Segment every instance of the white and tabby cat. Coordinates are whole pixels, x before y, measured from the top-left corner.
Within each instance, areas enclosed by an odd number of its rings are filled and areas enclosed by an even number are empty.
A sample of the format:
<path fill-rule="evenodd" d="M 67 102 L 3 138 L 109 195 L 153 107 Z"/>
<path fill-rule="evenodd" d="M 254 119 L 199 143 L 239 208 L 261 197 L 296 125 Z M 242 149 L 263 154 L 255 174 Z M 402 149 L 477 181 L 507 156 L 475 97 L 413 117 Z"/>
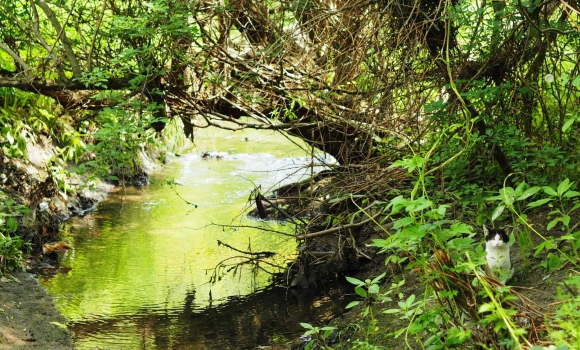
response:
<path fill-rule="evenodd" d="M 510 252 L 509 235 L 504 228 L 489 228 L 484 225 L 483 228 L 485 236 L 487 259 L 488 265 L 493 277 L 505 284 L 513 275 L 513 270 L 511 266 Z"/>

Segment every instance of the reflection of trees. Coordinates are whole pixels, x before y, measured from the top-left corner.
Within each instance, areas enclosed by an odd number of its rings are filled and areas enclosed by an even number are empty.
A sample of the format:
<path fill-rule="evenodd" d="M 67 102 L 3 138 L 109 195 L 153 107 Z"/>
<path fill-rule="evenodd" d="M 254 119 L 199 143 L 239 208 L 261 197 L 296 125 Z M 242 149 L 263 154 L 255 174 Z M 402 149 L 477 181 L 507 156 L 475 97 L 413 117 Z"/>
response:
<path fill-rule="evenodd" d="M 78 341 L 104 333 L 113 334 L 126 328 L 128 336 L 139 337 L 138 342 L 143 345 L 154 345 L 160 348 L 165 348 L 169 345 L 181 348 L 199 348 L 203 343 L 212 349 L 221 347 L 228 348 L 237 348 L 259 344 L 271 344 L 274 336 L 283 334 L 289 337 L 297 336 L 302 330 L 298 323 L 312 321 L 323 322 L 340 312 L 345 303 L 342 299 L 343 293 L 337 290 L 330 290 L 324 295 L 313 298 L 295 297 L 283 288 L 273 288 L 245 297 L 230 297 L 228 301 L 217 306 L 198 309 L 195 305 L 195 289 L 190 289 L 186 292 L 183 305 L 179 308 L 157 311 L 156 309 L 142 308 L 134 314 L 116 316 L 68 325 L 75 334 Z"/>
<path fill-rule="evenodd" d="M 264 251 L 254 252 L 250 250 L 244 251 L 236 248 L 224 242 L 217 240 L 218 246 L 224 246 L 240 254 L 240 255 L 229 257 L 219 262 L 213 270 L 213 272 L 210 278 L 210 283 L 215 283 L 220 280 L 226 275 L 232 273 L 235 277 L 241 269 L 250 269 L 250 270 L 254 279 L 260 271 L 270 274 L 281 271 L 285 268 L 273 262 L 270 258 L 276 255 L 276 253 L 268 251 Z"/>

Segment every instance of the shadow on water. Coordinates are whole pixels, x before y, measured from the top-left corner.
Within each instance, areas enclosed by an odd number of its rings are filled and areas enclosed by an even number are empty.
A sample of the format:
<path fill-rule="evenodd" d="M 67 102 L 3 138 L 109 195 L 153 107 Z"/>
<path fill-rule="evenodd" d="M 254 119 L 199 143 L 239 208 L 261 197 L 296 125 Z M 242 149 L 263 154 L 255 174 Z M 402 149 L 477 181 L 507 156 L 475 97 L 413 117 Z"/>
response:
<path fill-rule="evenodd" d="M 278 287 L 272 287 L 244 297 L 230 297 L 228 301 L 215 306 L 209 305 L 200 309 L 196 307 L 195 292 L 188 292 L 180 309 L 167 310 L 163 312 L 143 309 L 132 315 L 119 315 L 110 319 L 78 322 L 69 324 L 69 329 L 89 344 L 93 342 L 110 344 L 111 348 L 124 348 L 126 340 L 119 336 L 106 339 L 97 339 L 113 330 L 116 334 L 123 333 L 122 328 L 130 329 L 132 334 L 139 334 L 140 342 L 136 343 L 134 339 L 129 340 L 126 345 L 132 348 L 213 349 L 254 349 L 258 346 L 266 344 L 276 349 L 290 349 L 292 345 L 300 341 L 296 338 L 305 330 L 298 323 L 307 322 L 315 324 L 323 324 L 333 317 L 342 313 L 348 301 L 345 297 L 345 292 L 338 289 L 330 289 L 318 294 L 310 290 L 294 291 Z"/>

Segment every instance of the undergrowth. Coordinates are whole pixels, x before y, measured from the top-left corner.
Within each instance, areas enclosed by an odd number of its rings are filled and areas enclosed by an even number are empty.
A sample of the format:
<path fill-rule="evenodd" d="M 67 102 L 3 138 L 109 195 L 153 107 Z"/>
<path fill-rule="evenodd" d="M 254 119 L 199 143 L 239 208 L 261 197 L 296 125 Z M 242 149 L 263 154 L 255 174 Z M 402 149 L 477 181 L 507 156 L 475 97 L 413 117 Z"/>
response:
<path fill-rule="evenodd" d="M 579 299 L 580 276 L 577 272 L 579 230 L 572 223 L 573 213 L 580 208 L 577 184 L 566 178 L 556 185 L 529 186 L 523 181 L 515 187 L 503 186 L 496 194 L 486 197 L 485 215 L 490 221 L 508 223 L 527 266 L 529 257 L 545 256 L 544 266 L 547 274 L 567 266 L 569 273 L 568 278 L 555 286 L 558 295 L 553 312 L 543 309 L 521 295 L 519 291 L 492 278 L 486 272 L 486 261 L 483 243 L 472 223 L 465 223 L 448 215 L 449 204 L 439 204 L 429 198 L 425 189 L 398 196 L 378 205 L 376 209 L 387 213 L 377 224 L 384 229 L 386 238 L 374 239 L 373 244 L 385 258 L 385 263 L 390 266 L 400 266 L 419 275 L 426 288 L 423 293 L 404 295 L 396 291 L 402 287 L 400 283 L 381 283 L 386 273 L 365 281 L 347 278 L 355 287 L 354 291 L 364 300 L 351 303 L 347 308 L 362 307 L 362 323 L 355 326 L 359 331 L 337 346 L 344 348 L 370 349 L 385 348 L 379 340 L 385 337 L 399 338 L 409 349 L 482 348 L 498 349 L 539 348 L 553 344 L 558 349 L 579 348 L 580 341 L 577 330 L 580 324 Z M 404 326 L 398 329 L 383 329 L 377 319 L 376 314 L 385 314 L 399 319 Z M 542 228 L 530 224 L 528 217 L 530 213 L 547 216 L 547 226 Z M 324 341 L 329 333 L 321 333 L 311 342 L 312 348 L 328 346 Z M 417 190 L 422 181 L 417 181 Z M 515 267 L 524 270 L 526 266 Z M 549 235 L 557 229 L 558 233 Z"/>
<path fill-rule="evenodd" d="M 575 179 L 579 163 L 574 154 L 554 143 L 531 140 L 514 127 L 499 128 L 482 135 L 474 132 L 476 121 L 452 80 L 449 89 L 455 93 L 461 105 L 461 113 L 455 113 L 456 124 L 437 130 L 426 136 L 428 148 L 421 151 L 412 149 L 410 155 L 390 165 L 406 169 L 413 180 L 413 187 L 409 191 L 389 198 L 364 212 L 383 232 L 383 238 L 374 239 L 372 244 L 384 258 L 388 271 L 406 271 L 398 277 L 396 273 L 363 280 L 346 278 L 355 286 L 354 290 L 363 300 L 349 304 L 363 319 L 347 329 L 335 331 L 346 335 L 337 339 L 319 328 L 308 325 L 311 335 L 316 329 L 321 331 L 306 348 L 387 349 L 392 347 L 392 339 L 409 349 L 553 349 L 580 349 L 579 329 L 580 323 L 580 276 L 578 267 L 580 232 L 577 211 L 580 207 L 580 193 Z M 521 276 L 532 270 L 531 259 L 537 259 L 549 282 L 560 269 L 566 271 L 565 279 L 552 281 L 554 299 L 552 305 L 539 305 L 524 295 L 517 278 L 505 285 L 490 275 L 480 225 L 491 224 L 509 227 L 511 244 L 517 245 L 523 261 L 522 266 L 516 266 Z M 512 161 L 509 175 L 494 161 L 491 146 L 501 147 Z M 419 282 L 405 293 L 400 293 L 401 284 L 393 281 L 409 274 L 419 275 Z M 572 118 L 562 128 L 562 140 L 569 137 L 567 130 L 576 119 Z M 434 118 L 449 118 L 449 110 L 442 110 L 440 114 L 434 113 Z M 377 315 L 383 315 L 398 322 L 379 322 Z M 350 198 L 355 207 L 357 202 L 353 194 Z"/>

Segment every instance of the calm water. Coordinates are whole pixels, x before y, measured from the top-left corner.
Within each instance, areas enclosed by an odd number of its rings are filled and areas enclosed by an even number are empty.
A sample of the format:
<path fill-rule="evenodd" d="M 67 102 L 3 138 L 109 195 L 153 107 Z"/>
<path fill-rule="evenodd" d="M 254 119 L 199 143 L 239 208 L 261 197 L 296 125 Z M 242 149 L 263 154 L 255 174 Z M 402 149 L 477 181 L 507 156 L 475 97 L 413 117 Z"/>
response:
<path fill-rule="evenodd" d="M 256 221 L 245 217 L 244 212 L 248 197 L 256 184 L 265 189 L 304 178 L 312 172 L 305 165 L 311 163 L 311 158 L 295 144 L 275 133 L 252 131 L 231 133 L 213 129 L 204 129 L 196 134 L 196 147 L 153 175 L 153 184 L 141 188 L 129 187 L 115 190 L 98 210 L 81 219 L 76 219 L 65 225 L 66 238 L 74 247 L 61 263 L 69 271 L 41 279 L 42 283 L 56 300 L 57 306 L 69 321 L 68 328 L 75 332 L 75 341 L 79 349 L 252 349 L 259 345 L 278 344 L 278 349 L 286 348 L 301 330 L 298 322 L 322 322 L 341 310 L 343 292 L 331 290 L 317 297 L 307 292 L 296 295 L 282 288 L 268 288 L 270 274 L 246 266 L 235 267 L 244 260 L 240 254 L 217 244 L 218 240 L 241 250 L 274 251 L 278 254 L 268 262 L 281 267 L 294 258 L 296 243 L 292 238 L 251 227 L 253 226 L 293 234 L 293 225 Z M 224 158 L 204 160 L 200 155 L 205 151 L 220 151 Z M 218 277 L 216 283 L 208 283 L 213 274 Z M 229 228 L 230 224 L 244 226 L 237 229 Z M 262 264 L 266 270 L 273 271 L 274 267 Z M 177 186 L 162 185 L 175 180 Z"/>

